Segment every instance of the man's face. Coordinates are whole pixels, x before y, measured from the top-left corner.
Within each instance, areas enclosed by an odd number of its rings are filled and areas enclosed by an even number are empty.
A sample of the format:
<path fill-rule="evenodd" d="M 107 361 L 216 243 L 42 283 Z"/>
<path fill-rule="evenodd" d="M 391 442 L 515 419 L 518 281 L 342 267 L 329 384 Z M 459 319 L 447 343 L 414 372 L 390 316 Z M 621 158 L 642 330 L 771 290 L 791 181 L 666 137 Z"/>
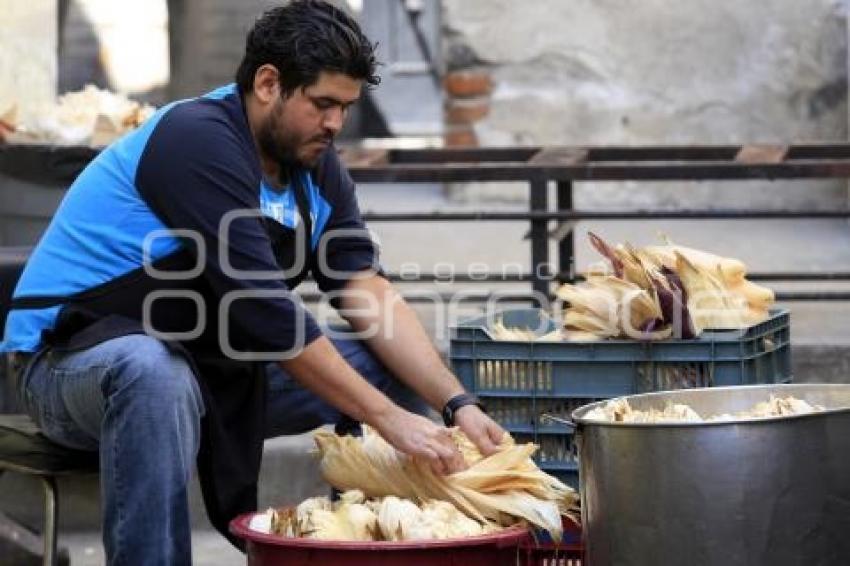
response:
<path fill-rule="evenodd" d="M 260 148 L 267 157 L 278 162 L 312 167 L 342 128 L 350 107 L 360 96 L 362 82 L 341 73 L 321 72 L 315 84 L 304 88 L 297 88 L 287 97 L 281 94 L 273 104 L 257 133 Z"/>

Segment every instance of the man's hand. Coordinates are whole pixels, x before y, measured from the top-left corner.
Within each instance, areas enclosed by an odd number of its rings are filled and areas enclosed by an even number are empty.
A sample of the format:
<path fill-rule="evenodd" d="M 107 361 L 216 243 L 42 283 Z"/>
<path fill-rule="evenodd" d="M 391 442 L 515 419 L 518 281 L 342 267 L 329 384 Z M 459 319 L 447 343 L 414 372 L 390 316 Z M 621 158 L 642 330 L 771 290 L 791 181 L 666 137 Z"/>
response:
<path fill-rule="evenodd" d="M 476 405 L 467 405 L 458 409 L 454 414 L 454 422 L 461 430 L 477 447 L 484 456 L 488 456 L 498 451 L 499 446 L 505 433 L 504 429 L 487 415 Z"/>
<path fill-rule="evenodd" d="M 376 429 L 393 447 L 409 455 L 426 459 L 434 472 L 440 475 L 445 475 L 457 472 L 465 469 L 466 465 L 464 460 L 453 440 L 449 429 L 437 425 L 426 418 L 406 411 L 398 407 L 393 407 L 389 412 L 374 419 L 374 425 Z"/>

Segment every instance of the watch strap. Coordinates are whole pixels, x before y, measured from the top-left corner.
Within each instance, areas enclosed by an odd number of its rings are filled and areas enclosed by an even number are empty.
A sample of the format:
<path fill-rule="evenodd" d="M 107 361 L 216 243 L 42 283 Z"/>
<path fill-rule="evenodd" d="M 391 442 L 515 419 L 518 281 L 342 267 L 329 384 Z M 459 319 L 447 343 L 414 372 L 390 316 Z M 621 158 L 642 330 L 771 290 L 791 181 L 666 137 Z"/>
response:
<path fill-rule="evenodd" d="M 470 405 L 477 405 L 482 411 L 486 411 L 483 405 L 475 395 L 465 392 L 451 398 L 444 406 L 441 413 L 443 420 L 446 426 L 454 426 L 454 418 L 456 411 L 465 406 Z"/>

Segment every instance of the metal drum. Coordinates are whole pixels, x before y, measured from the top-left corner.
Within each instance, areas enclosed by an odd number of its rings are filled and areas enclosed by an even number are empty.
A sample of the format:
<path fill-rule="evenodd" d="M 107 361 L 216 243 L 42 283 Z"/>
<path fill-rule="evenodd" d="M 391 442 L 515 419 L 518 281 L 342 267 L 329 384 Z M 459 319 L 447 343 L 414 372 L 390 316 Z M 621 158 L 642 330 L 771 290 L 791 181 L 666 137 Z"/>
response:
<path fill-rule="evenodd" d="M 753 565 L 850 565 L 850 385 L 797 384 L 683 390 L 626 397 L 634 410 L 662 409 L 669 403 L 685 403 L 704 416 L 748 410 L 773 395 L 790 396 L 826 407 L 828 411 L 805 415 L 715 423 L 651 424 L 604 423 L 582 419 L 585 414 L 603 403 L 587 405 L 573 412 L 579 449 L 584 540 L 587 562 L 590 566 Z"/>

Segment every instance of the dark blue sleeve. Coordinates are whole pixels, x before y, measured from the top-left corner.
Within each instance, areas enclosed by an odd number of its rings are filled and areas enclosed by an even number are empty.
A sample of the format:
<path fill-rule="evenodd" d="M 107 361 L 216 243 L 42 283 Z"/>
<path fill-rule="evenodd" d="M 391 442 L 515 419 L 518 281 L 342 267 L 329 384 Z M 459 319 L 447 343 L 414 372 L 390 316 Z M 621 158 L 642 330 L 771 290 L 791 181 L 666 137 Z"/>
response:
<path fill-rule="evenodd" d="M 267 235 L 258 216 L 246 217 L 232 222 L 223 243 L 219 231 L 226 213 L 236 210 L 258 210 L 261 173 L 249 134 L 233 124 L 221 110 L 194 103 L 187 103 L 177 106 L 162 118 L 143 152 L 136 175 L 136 185 L 142 197 L 168 228 L 192 230 L 201 236 L 206 249 L 203 275 L 219 300 L 232 291 L 265 292 L 275 291 L 278 296 L 249 298 L 234 301 L 229 308 L 229 327 L 243 333 L 241 339 L 260 351 L 287 351 L 302 342 L 305 346 L 322 333 L 313 319 L 279 278 L 265 278 L 228 274 L 222 265 L 223 255 L 228 258 L 231 266 L 237 270 L 269 273 L 279 270 Z"/>
<path fill-rule="evenodd" d="M 316 182 L 322 188 L 332 207 L 332 214 L 320 240 L 319 253 L 324 252 L 324 257 L 318 260 L 313 274 L 320 289 L 325 292 L 335 291 L 344 287 L 354 274 L 371 270 L 383 276 L 379 263 L 379 249 L 371 237 L 362 219 L 356 197 L 354 182 L 337 155 L 336 149 L 331 147 L 324 154 L 316 169 Z"/>

